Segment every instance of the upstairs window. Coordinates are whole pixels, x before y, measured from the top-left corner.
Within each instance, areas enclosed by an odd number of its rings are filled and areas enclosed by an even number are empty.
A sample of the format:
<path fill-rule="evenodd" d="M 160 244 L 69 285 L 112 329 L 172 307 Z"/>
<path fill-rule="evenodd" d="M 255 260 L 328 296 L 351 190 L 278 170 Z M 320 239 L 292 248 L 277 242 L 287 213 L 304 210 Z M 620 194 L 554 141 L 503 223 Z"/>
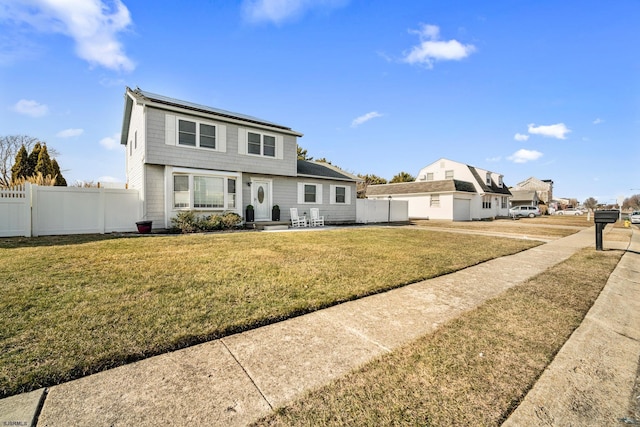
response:
<path fill-rule="evenodd" d="M 445 173 L 445 179 L 453 179 L 454 177 L 454 171 L 452 170 L 446 170 Z"/>
<path fill-rule="evenodd" d="M 433 181 L 434 179 L 434 174 L 432 173 L 427 173 L 426 176 L 426 180 L 429 181 Z"/>
<path fill-rule="evenodd" d="M 250 154 L 259 155 L 269 157 L 276 157 L 276 139 L 274 136 L 261 134 L 252 132 L 247 132 L 247 153 Z"/>
<path fill-rule="evenodd" d="M 492 181 L 491 180 L 491 175 L 488 171 L 486 174 L 486 185 L 489 185 L 490 186 Z"/>
<path fill-rule="evenodd" d="M 178 144 L 185 146 L 198 147 L 212 149 L 216 149 L 216 126 L 187 120 L 179 119 L 178 122 Z"/>
<path fill-rule="evenodd" d="M 498 186 L 501 188 L 503 187 L 503 176 L 499 176 Z"/>

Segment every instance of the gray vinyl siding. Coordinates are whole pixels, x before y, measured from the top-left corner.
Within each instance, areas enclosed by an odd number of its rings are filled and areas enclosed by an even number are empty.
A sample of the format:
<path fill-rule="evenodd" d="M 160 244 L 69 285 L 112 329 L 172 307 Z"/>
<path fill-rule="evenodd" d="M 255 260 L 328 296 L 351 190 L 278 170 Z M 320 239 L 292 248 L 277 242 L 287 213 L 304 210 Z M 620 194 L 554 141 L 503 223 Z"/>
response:
<path fill-rule="evenodd" d="M 179 167 L 237 172 L 244 172 L 291 176 L 295 176 L 297 172 L 297 162 L 296 137 L 288 134 L 279 134 L 283 136 L 282 159 L 245 155 L 238 153 L 238 125 L 233 123 L 193 117 L 194 120 L 204 120 L 226 126 L 226 152 L 221 152 L 204 149 L 165 144 L 165 134 L 166 112 L 155 108 L 147 108 L 147 138 L 146 163 L 167 165 Z M 256 129 L 257 133 L 265 130 Z M 269 133 L 279 133 L 274 130 Z M 244 127 L 251 130 L 250 126 Z M 188 119 L 190 116 L 184 115 Z"/>
<path fill-rule="evenodd" d="M 252 178 L 264 178 L 273 180 L 272 197 L 273 205 L 279 205 L 281 212 L 281 221 L 290 221 L 290 208 L 298 208 L 299 215 L 305 215 L 310 218 L 310 208 L 314 207 L 319 209 L 320 215 L 324 216 L 326 224 L 354 223 L 356 219 L 356 185 L 352 182 L 339 181 L 319 179 L 303 178 L 277 177 L 261 174 L 243 174 L 243 185 L 245 189 Z M 298 182 L 314 184 L 322 184 L 322 204 L 298 204 Z M 350 194 L 351 204 L 330 204 L 330 185 L 337 185 L 351 188 Z M 243 194 L 243 207 L 251 203 L 251 192 L 246 190 Z"/>
<path fill-rule="evenodd" d="M 164 173 L 164 166 L 156 165 L 145 165 L 145 194 L 144 207 L 145 205 L 144 219 L 154 221 L 153 228 L 165 228 L 165 192 L 164 188 L 165 184 Z"/>

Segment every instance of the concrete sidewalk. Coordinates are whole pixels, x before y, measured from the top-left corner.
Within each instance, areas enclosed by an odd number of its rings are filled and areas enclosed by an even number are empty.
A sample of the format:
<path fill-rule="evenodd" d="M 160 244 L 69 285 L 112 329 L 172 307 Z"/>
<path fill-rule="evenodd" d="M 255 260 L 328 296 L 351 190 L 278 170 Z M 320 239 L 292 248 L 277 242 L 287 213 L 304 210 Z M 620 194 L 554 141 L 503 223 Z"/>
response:
<path fill-rule="evenodd" d="M 433 330 L 443 323 L 564 260 L 581 248 L 594 245 L 594 232 L 592 228 L 521 253 L 496 259 L 464 270 L 257 329 L 148 359 L 52 387 L 46 393 L 42 390 L 0 400 L 0 425 L 30 425 L 43 399 L 37 426 L 73 425 L 78 426 L 146 426 L 183 424 L 200 425 L 244 425 L 291 401 L 307 390 L 325 384 L 374 358 Z M 626 253 L 617 271 L 626 267 L 628 274 L 614 274 L 607 288 L 621 282 L 636 295 L 640 274 L 637 269 L 624 266 L 637 264 L 637 253 Z M 639 353 L 634 355 L 630 352 L 624 354 L 636 367 Z M 605 238 L 605 248 L 613 247 Z"/>

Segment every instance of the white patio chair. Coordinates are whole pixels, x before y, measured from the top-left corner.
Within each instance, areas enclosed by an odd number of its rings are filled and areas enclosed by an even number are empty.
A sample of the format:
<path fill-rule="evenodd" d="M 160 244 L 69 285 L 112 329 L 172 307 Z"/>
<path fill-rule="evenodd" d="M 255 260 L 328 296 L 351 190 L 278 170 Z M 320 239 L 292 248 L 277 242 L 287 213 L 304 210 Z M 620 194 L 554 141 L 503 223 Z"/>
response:
<path fill-rule="evenodd" d="M 318 208 L 311 208 L 310 211 L 311 218 L 310 219 L 310 224 L 312 227 L 319 226 L 324 226 L 324 216 L 320 216 Z"/>
<path fill-rule="evenodd" d="M 290 208 L 291 226 L 294 227 L 307 227 L 308 225 L 307 221 L 306 216 L 299 216 L 298 213 L 298 209 L 296 208 Z"/>

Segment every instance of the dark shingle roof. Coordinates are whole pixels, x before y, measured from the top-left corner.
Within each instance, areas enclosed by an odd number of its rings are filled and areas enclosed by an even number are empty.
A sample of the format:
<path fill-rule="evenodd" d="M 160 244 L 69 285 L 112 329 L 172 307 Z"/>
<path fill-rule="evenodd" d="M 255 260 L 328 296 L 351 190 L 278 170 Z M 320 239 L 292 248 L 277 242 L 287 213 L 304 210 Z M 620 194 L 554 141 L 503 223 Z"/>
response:
<path fill-rule="evenodd" d="M 409 194 L 432 193 L 455 192 L 453 191 L 476 193 L 475 188 L 472 183 L 458 180 L 442 180 L 438 181 L 422 181 L 402 183 L 371 185 L 367 187 L 366 196 L 385 195 L 402 195 Z"/>
<path fill-rule="evenodd" d="M 504 184 L 500 188 L 491 178 L 491 184 L 492 185 L 488 186 L 483 178 L 481 178 L 478 172 L 474 167 L 467 165 L 471 172 L 474 177 L 477 181 L 480 186 L 485 193 L 495 193 L 499 194 L 512 195 L 508 188 Z"/>
<path fill-rule="evenodd" d="M 323 163 L 311 162 L 313 161 L 297 160 L 297 172 L 298 176 L 304 176 L 320 178 L 327 178 L 351 181 L 357 181 L 358 179 L 347 173 L 339 170 L 338 168 Z"/>

